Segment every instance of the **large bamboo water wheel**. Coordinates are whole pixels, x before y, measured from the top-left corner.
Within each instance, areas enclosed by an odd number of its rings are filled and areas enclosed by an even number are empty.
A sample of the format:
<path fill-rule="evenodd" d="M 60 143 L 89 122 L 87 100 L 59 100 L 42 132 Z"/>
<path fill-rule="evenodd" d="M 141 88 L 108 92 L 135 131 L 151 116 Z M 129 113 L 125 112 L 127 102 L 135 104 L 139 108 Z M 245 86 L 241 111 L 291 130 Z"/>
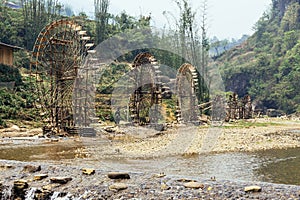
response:
<path fill-rule="evenodd" d="M 184 122 L 194 122 L 198 121 L 198 118 L 200 114 L 198 106 L 199 102 L 199 98 L 198 98 L 200 94 L 199 88 L 199 84 L 200 76 L 196 69 L 193 65 L 185 63 L 179 69 L 177 75 L 176 82 L 178 101 L 178 120 Z"/>
<path fill-rule="evenodd" d="M 159 79 L 161 72 L 159 69 L 160 67 L 157 61 L 154 56 L 149 53 L 141 53 L 134 58 L 133 66 L 134 70 L 136 70 L 134 74 L 133 81 L 135 84 L 135 90 L 130 99 L 129 108 L 131 117 L 133 122 L 140 124 L 157 123 L 160 117 L 160 107 L 162 100 L 162 84 Z"/>
<path fill-rule="evenodd" d="M 86 31 L 82 30 L 82 26 L 77 21 L 70 19 L 63 19 L 61 20 L 55 21 L 46 26 L 39 34 L 34 46 L 31 61 L 31 78 L 32 76 L 34 81 L 33 83 L 36 89 L 35 93 L 39 96 L 35 103 L 43 111 L 42 116 L 47 125 L 45 127 L 44 131 L 51 131 L 58 133 L 61 131 L 68 131 L 74 127 L 72 98 L 74 87 L 74 82 L 83 59 L 88 49 L 94 45 L 89 43 L 90 37 L 87 36 Z"/>

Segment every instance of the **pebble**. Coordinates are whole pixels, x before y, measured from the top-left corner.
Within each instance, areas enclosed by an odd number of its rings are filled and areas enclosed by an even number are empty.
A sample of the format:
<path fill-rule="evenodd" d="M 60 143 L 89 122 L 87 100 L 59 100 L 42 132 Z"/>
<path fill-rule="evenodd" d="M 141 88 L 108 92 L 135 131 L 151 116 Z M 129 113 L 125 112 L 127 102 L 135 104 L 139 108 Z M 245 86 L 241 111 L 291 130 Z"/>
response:
<path fill-rule="evenodd" d="M 51 177 L 50 180 L 52 183 L 66 184 L 67 183 L 73 179 L 69 177 Z"/>
<path fill-rule="evenodd" d="M 41 171 L 41 166 L 40 165 L 36 166 L 32 165 L 26 165 L 25 167 L 24 165 L 23 172 L 34 173 L 38 171 Z"/>
<path fill-rule="evenodd" d="M 201 183 L 192 181 L 193 182 L 189 182 L 182 184 L 185 185 L 183 186 L 187 188 L 200 189 L 200 188 L 203 189 L 204 187 L 205 186 Z"/>
<path fill-rule="evenodd" d="M 35 175 L 34 178 L 35 181 L 41 180 L 48 177 L 48 175 L 46 174 L 37 174 L 39 175 Z"/>
<path fill-rule="evenodd" d="M 113 190 L 118 191 L 127 189 L 128 187 L 126 184 L 122 183 L 114 183 L 114 184 L 109 186 L 109 190 Z"/>
<path fill-rule="evenodd" d="M 61 184 L 56 183 L 52 183 L 47 185 L 42 186 L 42 189 L 47 191 L 51 191 L 55 188 L 59 187 Z"/>
<path fill-rule="evenodd" d="M 122 172 L 109 172 L 108 175 L 109 178 L 112 179 L 130 179 L 130 177 L 128 173 Z"/>
<path fill-rule="evenodd" d="M 14 181 L 14 187 L 20 190 L 22 190 L 28 188 L 28 184 L 27 180 L 22 179 Z"/>
<path fill-rule="evenodd" d="M 256 185 L 252 186 L 248 186 L 244 188 L 244 191 L 247 192 L 261 192 L 262 188 L 259 186 L 254 186 Z"/>
<path fill-rule="evenodd" d="M 197 182 L 194 180 L 184 178 L 176 180 L 179 182 Z"/>
<path fill-rule="evenodd" d="M 19 127 L 16 125 L 12 125 L 11 129 L 14 131 L 20 131 L 20 127 Z"/>
<path fill-rule="evenodd" d="M 162 184 L 161 185 L 161 190 L 167 190 L 171 189 L 171 187 L 164 183 Z"/>
<path fill-rule="evenodd" d="M 156 178 L 162 178 L 166 176 L 164 173 L 158 173 L 160 174 L 155 174 L 151 177 Z"/>
<path fill-rule="evenodd" d="M 0 170 L 6 170 L 14 168 L 14 166 L 10 165 L 1 165 L 0 168 Z"/>
<path fill-rule="evenodd" d="M 82 173 L 86 175 L 90 175 L 95 174 L 95 169 L 89 168 L 82 168 Z"/>

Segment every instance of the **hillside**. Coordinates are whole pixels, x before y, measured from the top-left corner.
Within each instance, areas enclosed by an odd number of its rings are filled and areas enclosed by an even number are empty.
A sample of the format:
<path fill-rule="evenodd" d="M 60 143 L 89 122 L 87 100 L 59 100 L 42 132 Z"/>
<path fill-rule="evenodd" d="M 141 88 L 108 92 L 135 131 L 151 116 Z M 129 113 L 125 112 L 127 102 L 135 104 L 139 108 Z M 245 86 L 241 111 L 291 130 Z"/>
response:
<path fill-rule="evenodd" d="M 281 110 L 289 114 L 300 111 L 300 107 L 298 104 L 300 100 L 298 81 L 300 77 L 299 71 L 300 67 L 300 1 L 294 0 L 273 0 L 270 10 L 266 11 L 255 26 L 255 33 L 242 44 L 222 54 L 215 62 L 221 70 L 226 90 L 238 93 L 239 96 L 243 96 L 246 94 L 250 94 L 257 104 L 265 110 L 271 108 Z"/>

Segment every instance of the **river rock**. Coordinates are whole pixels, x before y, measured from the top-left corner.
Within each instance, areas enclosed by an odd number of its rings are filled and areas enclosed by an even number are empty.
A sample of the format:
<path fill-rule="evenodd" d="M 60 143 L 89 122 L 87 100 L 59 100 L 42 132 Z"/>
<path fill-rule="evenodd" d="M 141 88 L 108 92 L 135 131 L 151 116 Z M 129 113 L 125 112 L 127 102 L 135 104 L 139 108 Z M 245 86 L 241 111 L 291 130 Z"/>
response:
<path fill-rule="evenodd" d="M 39 174 L 34 176 L 34 180 L 39 181 L 37 180 L 41 180 L 48 177 L 48 175 L 46 174 Z"/>
<path fill-rule="evenodd" d="M 49 184 L 42 186 L 43 192 L 48 191 L 52 191 L 54 189 L 59 187 L 60 186 L 62 185 L 57 183 L 56 183 L 53 183 Z"/>
<path fill-rule="evenodd" d="M 0 168 L 0 170 L 6 170 L 16 168 L 14 166 L 10 165 L 1 165 Z"/>
<path fill-rule="evenodd" d="M 178 182 L 185 182 L 183 183 L 192 182 L 196 182 L 196 181 L 191 179 L 181 178 L 182 179 L 177 179 Z"/>
<path fill-rule="evenodd" d="M 248 186 L 244 188 L 244 191 L 247 192 L 261 192 L 262 188 L 260 186 L 256 186 L 254 185 L 252 186 Z"/>
<path fill-rule="evenodd" d="M 183 186 L 187 188 L 200 189 L 200 188 L 203 189 L 204 187 L 205 186 L 201 183 L 192 181 L 193 182 L 189 182 L 182 184 L 185 185 Z"/>
<path fill-rule="evenodd" d="M 4 183 L 0 182 L 0 199 L 2 199 L 2 194 L 3 188 L 3 184 Z"/>
<path fill-rule="evenodd" d="M 162 184 L 161 185 L 161 190 L 167 190 L 171 189 L 171 187 L 164 183 Z"/>
<path fill-rule="evenodd" d="M 72 180 L 72 178 L 68 177 L 51 177 L 50 179 L 51 183 L 54 183 L 65 184 Z"/>
<path fill-rule="evenodd" d="M 160 174 L 155 174 L 151 177 L 156 178 L 162 178 L 166 176 L 166 174 L 162 173 L 158 173 Z"/>
<path fill-rule="evenodd" d="M 12 125 L 11 129 L 14 131 L 20 131 L 20 127 L 19 127 L 16 125 Z"/>
<path fill-rule="evenodd" d="M 95 174 L 95 169 L 89 168 L 82 168 L 82 173 L 86 175 L 90 175 Z"/>
<path fill-rule="evenodd" d="M 38 171 L 41 171 L 41 166 L 40 165 L 38 166 L 30 165 L 26 165 L 25 167 L 24 165 L 23 172 L 34 173 Z"/>
<path fill-rule="evenodd" d="M 109 190 L 113 190 L 118 191 L 127 189 L 128 187 L 126 184 L 122 183 L 114 183 L 114 184 L 109 186 Z"/>
<path fill-rule="evenodd" d="M 108 126 L 104 127 L 104 130 L 109 133 L 113 133 L 116 132 L 116 127 L 112 126 Z"/>
<path fill-rule="evenodd" d="M 130 179 L 130 177 L 128 173 L 122 172 L 110 172 L 109 174 L 108 172 L 108 177 L 111 179 Z"/>
<path fill-rule="evenodd" d="M 12 193 L 13 199 L 25 199 L 25 197 L 26 189 L 28 188 L 28 184 L 26 180 L 21 179 L 19 180 L 14 181 L 14 184 Z"/>
<path fill-rule="evenodd" d="M 35 193 L 34 191 L 34 199 L 43 200 L 41 199 L 46 199 L 51 200 L 51 198 L 53 194 L 53 193 L 52 191 L 41 189 L 43 190 L 39 189 L 36 189 Z"/>
<path fill-rule="evenodd" d="M 27 180 L 19 179 L 21 180 L 18 180 L 14 181 L 14 188 L 21 189 L 19 190 L 27 189 L 28 188 L 28 184 Z"/>

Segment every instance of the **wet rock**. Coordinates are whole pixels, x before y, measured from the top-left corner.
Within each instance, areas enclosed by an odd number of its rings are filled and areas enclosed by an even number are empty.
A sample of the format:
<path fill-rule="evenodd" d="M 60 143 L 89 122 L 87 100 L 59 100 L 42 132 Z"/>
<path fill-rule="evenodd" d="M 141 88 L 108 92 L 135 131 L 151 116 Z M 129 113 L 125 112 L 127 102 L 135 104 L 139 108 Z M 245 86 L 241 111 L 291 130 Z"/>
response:
<path fill-rule="evenodd" d="M 40 171 L 41 171 L 41 166 L 40 165 L 38 166 L 30 165 L 26 165 L 25 167 L 24 165 L 23 172 L 34 173 Z"/>
<path fill-rule="evenodd" d="M 189 182 L 182 184 L 185 186 L 183 187 L 195 189 L 201 189 L 199 188 L 203 189 L 204 187 L 205 186 L 201 183 L 192 181 L 193 182 Z"/>
<path fill-rule="evenodd" d="M 261 192 L 262 188 L 260 186 L 256 186 L 254 185 L 252 186 L 248 186 L 244 188 L 244 191 L 247 192 Z"/>
<path fill-rule="evenodd" d="M 86 175 L 90 175 L 95 174 L 95 169 L 89 168 L 82 168 L 82 173 Z"/>
<path fill-rule="evenodd" d="M 53 193 L 52 191 L 44 190 L 37 189 L 35 192 L 34 197 L 34 199 L 42 200 L 43 199 L 51 199 L 51 197 Z"/>
<path fill-rule="evenodd" d="M 46 174 L 37 174 L 39 175 L 35 175 L 34 178 L 35 181 L 41 180 L 46 178 L 49 176 Z"/>
<path fill-rule="evenodd" d="M 72 178 L 68 177 L 51 177 L 50 179 L 51 183 L 54 183 L 65 184 L 72 180 Z"/>
<path fill-rule="evenodd" d="M 110 172 L 109 174 L 108 172 L 108 177 L 111 179 L 130 179 L 130 177 L 128 173 L 122 172 Z"/>
<path fill-rule="evenodd" d="M 12 194 L 13 198 L 16 199 L 25 199 L 25 194 L 27 187 L 28 189 L 28 184 L 26 180 L 21 179 L 19 180 L 14 181 L 13 189 Z"/>
<path fill-rule="evenodd" d="M 19 179 L 21 180 L 18 180 L 14 181 L 14 187 L 20 189 L 27 189 L 28 188 L 28 184 L 27 180 Z"/>
<path fill-rule="evenodd" d="M 114 183 L 114 184 L 109 186 L 109 190 L 111 190 L 118 191 L 127 189 L 128 187 L 126 184 L 122 183 Z"/>
<path fill-rule="evenodd" d="M 2 199 L 2 194 L 3 188 L 3 184 L 4 183 L 0 182 L 0 199 Z"/>

